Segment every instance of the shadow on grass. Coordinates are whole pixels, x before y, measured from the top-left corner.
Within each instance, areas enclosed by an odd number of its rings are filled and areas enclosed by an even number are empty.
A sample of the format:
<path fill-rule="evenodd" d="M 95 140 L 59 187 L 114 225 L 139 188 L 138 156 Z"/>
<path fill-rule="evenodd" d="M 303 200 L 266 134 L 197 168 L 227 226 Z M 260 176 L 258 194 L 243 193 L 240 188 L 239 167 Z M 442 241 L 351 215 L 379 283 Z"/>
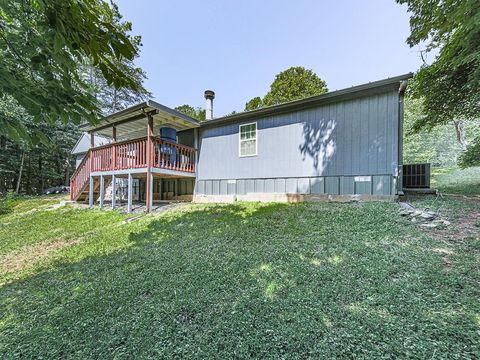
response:
<path fill-rule="evenodd" d="M 477 309 L 465 307 L 473 301 L 470 285 L 463 283 L 463 290 L 457 287 L 461 279 L 451 274 L 445 277 L 438 254 L 425 252 L 422 247 L 398 245 L 398 237 L 412 235 L 401 229 L 385 204 L 360 206 L 332 204 L 310 205 L 256 204 L 195 206 L 157 216 L 141 231 L 129 234 L 130 248 L 106 255 L 90 257 L 76 263 L 66 264 L 57 263 L 53 269 L 0 288 L 0 350 L 6 357 L 85 358 L 135 357 L 154 358 L 227 358 L 312 356 L 341 357 L 355 353 L 367 356 L 415 354 L 421 356 L 437 351 L 467 355 L 474 353 L 478 337 L 478 325 L 472 317 Z"/>

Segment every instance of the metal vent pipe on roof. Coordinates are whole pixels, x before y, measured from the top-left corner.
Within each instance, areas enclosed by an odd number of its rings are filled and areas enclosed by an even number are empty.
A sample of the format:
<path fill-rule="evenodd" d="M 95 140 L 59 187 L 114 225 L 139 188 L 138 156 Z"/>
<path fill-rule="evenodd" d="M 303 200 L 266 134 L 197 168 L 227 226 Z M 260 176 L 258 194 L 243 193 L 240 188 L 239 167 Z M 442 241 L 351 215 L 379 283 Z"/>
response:
<path fill-rule="evenodd" d="M 212 120 L 213 118 L 213 99 L 215 98 L 215 94 L 214 91 L 210 90 L 206 90 L 204 93 L 204 96 L 206 100 L 206 120 Z"/>

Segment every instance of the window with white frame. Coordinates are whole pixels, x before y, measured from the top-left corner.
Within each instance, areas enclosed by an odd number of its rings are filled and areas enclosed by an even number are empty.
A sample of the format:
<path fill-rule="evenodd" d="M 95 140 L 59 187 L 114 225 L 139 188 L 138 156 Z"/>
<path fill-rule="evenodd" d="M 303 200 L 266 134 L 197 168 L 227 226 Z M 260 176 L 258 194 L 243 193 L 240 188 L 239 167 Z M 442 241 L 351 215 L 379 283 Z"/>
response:
<path fill-rule="evenodd" d="M 239 125 L 239 157 L 253 156 L 257 155 L 257 123 L 248 123 L 250 124 Z"/>

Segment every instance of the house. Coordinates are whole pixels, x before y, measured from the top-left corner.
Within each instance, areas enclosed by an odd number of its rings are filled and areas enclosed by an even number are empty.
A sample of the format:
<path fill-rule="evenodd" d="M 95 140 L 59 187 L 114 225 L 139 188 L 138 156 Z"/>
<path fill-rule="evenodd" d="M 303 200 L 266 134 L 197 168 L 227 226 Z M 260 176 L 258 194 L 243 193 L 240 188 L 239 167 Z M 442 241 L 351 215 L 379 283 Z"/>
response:
<path fill-rule="evenodd" d="M 75 155 L 76 165 L 77 169 L 83 159 L 90 149 L 91 145 L 91 138 L 90 133 L 84 132 L 77 141 L 77 142 L 71 152 L 72 155 Z M 99 147 L 110 143 L 110 139 L 98 135 L 94 137 L 94 147 Z"/>
<path fill-rule="evenodd" d="M 300 201 L 312 199 L 338 199 L 355 197 L 367 199 L 390 199 L 401 193 L 403 105 L 403 95 L 411 73 L 309 98 L 213 119 L 213 101 L 215 94 L 211 91 L 204 92 L 207 103 L 207 121 L 201 123 L 156 102 L 148 101 L 108 116 L 94 126 L 88 126 L 85 130 L 91 135 L 90 148 L 72 177 L 71 200 L 88 200 L 91 206 L 97 200 L 102 207 L 105 188 L 111 183 L 115 190 L 117 178 L 128 179 L 128 211 L 132 208 L 134 180 L 138 182 L 139 194 L 138 199 L 145 202 L 148 211 L 155 200 L 188 199 L 198 202 L 265 201 Z M 97 146 L 95 140 L 97 135 L 109 140 L 109 145 Z M 110 205 L 115 208 L 115 196 Z"/>

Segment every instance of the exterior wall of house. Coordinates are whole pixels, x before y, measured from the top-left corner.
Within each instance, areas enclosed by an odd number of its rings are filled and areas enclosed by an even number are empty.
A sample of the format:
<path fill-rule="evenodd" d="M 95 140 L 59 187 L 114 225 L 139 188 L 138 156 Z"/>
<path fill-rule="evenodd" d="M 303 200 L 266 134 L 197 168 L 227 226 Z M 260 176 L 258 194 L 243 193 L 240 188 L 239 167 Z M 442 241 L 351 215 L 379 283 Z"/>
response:
<path fill-rule="evenodd" d="M 190 129 L 186 130 L 177 132 L 178 142 L 180 144 L 185 145 L 190 147 L 194 147 L 194 131 L 193 129 Z"/>
<path fill-rule="evenodd" d="M 196 195 L 245 195 L 251 193 L 283 193 L 349 195 L 394 195 L 396 191 L 396 180 L 399 169 L 399 132 L 401 128 L 399 112 L 399 91 L 390 90 L 384 93 L 336 102 L 312 108 L 255 119 L 200 128 L 200 149 L 198 163 L 197 182 L 195 191 Z M 239 125 L 257 121 L 257 156 L 239 157 Z"/>
<path fill-rule="evenodd" d="M 86 151 L 85 153 L 79 153 L 75 154 L 76 159 L 75 168 L 76 170 L 80 164 L 85 156 L 86 155 Z"/>

